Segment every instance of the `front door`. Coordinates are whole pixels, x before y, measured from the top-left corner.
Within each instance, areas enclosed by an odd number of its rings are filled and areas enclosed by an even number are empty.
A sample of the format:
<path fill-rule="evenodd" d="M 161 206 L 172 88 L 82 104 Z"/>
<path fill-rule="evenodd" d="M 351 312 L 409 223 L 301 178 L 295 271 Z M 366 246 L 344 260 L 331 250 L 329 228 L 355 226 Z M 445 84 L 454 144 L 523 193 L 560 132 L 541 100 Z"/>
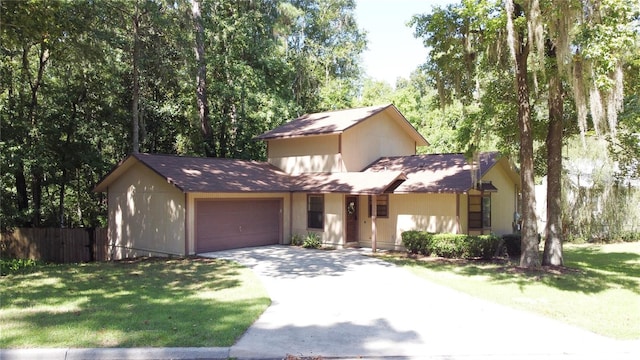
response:
<path fill-rule="evenodd" d="M 346 210 L 346 242 L 358 242 L 358 196 L 346 196 L 345 200 Z"/>

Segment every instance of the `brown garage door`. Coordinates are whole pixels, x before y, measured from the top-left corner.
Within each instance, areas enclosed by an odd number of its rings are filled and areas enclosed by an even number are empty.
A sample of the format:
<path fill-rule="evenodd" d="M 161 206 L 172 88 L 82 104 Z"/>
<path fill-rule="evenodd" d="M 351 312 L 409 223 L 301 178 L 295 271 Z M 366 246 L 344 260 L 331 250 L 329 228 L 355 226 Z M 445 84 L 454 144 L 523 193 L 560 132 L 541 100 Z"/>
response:
<path fill-rule="evenodd" d="M 198 253 L 236 248 L 277 244 L 281 236 L 281 200 L 267 199 L 269 200 L 258 199 L 260 200 L 222 200 L 208 201 L 202 200 L 196 202 L 196 249 Z"/>

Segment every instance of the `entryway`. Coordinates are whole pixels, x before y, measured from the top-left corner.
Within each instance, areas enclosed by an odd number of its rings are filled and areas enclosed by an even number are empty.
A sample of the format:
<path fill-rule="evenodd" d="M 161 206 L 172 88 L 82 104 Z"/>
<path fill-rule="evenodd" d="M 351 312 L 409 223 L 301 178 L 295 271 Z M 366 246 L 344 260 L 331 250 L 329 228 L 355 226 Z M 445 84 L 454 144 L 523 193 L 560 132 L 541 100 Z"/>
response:
<path fill-rule="evenodd" d="M 347 243 L 354 242 L 358 242 L 358 196 L 352 196 L 350 195 L 345 197 L 345 202 L 346 210 L 345 208 L 346 226 L 346 239 L 345 239 Z"/>

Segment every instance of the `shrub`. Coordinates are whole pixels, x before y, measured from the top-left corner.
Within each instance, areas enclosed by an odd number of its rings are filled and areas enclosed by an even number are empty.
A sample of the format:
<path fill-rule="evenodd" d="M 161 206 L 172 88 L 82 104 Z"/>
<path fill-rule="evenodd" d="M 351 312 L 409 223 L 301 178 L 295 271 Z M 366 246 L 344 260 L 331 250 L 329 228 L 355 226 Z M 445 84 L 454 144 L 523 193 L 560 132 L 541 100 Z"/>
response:
<path fill-rule="evenodd" d="M 464 254 L 464 243 L 467 239 L 469 235 L 459 234 L 434 234 L 433 239 L 432 248 L 435 255 L 446 258 L 462 258 Z"/>
<path fill-rule="evenodd" d="M 503 236 L 504 246 L 506 247 L 508 256 L 511 257 L 520 257 L 521 253 L 521 238 L 520 234 L 508 234 Z"/>
<path fill-rule="evenodd" d="M 409 253 L 427 255 L 434 254 L 441 257 L 448 258 L 463 258 L 467 259 L 480 258 L 487 260 L 492 259 L 503 245 L 503 240 L 495 235 L 487 235 L 471 236 L 463 234 L 435 234 L 423 231 L 411 230 L 402 233 L 402 239 L 403 245 Z"/>
<path fill-rule="evenodd" d="M 640 241 L 640 231 L 624 231 L 620 236 L 620 240 L 624 242 L 633 242 Z"/>
<path fill-rule="evenodd" d="M 307 248 L 319 249 L 322 244 L 322 242 L 319 235 L 316 233 L 312 232 L 308 232 L 308 233 L 302 245 L 302 247 Z"/>
<path fill-rule="evenodd" d="M 481 258 L 485 260 L 491 260 L 499 251 L 499 250 L 503 245 L 503 240 L 495 235 L 480 235 L 476 236 L 469 236 L 467 240 L 464 243 L 463 257 L 468 258 Z"/>
<path fill-rule="evenodd" d="M 290 244 L 294 246 L 299 246 L 303 244 L 303 239 L 302 235 L 298 234 L 294 234 L 291 238 Z"/>
<path fill-rule="evenodd" d="M 433 233 L 423 231 L 413 230 L 409 230 L 411 231 L 406 231 L 401 234 L 402 238 L 402 243 L 403 245 L 409 253 L 414 254 L 430 255 L 432 251 L 432 247 Z"/>
<path fill-rule="evenodd" d="M 30 270 L 39 265 L 39 261 L 28 259 L 0 259 L 0 275 L 5 276 L 12 273 L 25 272 Z"/>

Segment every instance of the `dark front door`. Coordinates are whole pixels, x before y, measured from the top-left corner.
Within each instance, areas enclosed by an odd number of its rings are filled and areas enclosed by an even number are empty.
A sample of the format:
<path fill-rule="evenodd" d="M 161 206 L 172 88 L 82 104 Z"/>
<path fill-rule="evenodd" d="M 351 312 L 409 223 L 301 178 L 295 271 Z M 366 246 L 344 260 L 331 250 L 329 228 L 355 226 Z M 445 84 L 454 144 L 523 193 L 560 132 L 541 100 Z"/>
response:
<path fill-rule="evenodd" d="M 358 242 L 358 196 L 346 196 L 345 202 L 346 210 L 346 242 Z"/>

